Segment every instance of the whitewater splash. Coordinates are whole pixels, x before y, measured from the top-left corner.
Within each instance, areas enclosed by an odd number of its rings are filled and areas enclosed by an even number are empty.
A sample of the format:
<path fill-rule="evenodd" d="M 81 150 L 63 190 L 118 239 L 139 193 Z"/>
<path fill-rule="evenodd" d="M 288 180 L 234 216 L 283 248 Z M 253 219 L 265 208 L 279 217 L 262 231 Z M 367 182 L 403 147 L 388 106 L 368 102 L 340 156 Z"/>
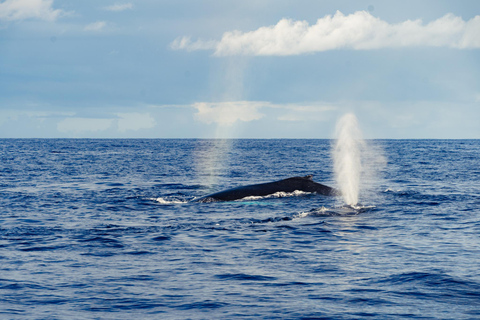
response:
<path fill-rule="evenodd" d="M 336 179 L 344 200 L 347 205 L 353 206 L 357 204 L 359 199 L 360 183 L 362 168 L 362 152 L 365 147 L 365 143 L 358 125 L 357 117 L 353 114 L 349 113 L 340 118 L 336 127 L 336 143 L 333 150 L 334 168 Z"/>

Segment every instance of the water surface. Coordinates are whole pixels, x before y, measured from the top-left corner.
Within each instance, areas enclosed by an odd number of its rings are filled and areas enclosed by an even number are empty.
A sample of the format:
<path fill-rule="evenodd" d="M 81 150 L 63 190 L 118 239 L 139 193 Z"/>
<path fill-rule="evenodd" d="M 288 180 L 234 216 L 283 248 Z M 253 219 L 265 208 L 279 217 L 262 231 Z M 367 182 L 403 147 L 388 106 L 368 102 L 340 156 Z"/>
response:
<path fill-rule="evenodd" d="M 341 200 L 311 194 L 219 203 L 197 203 L 189 201 L 208 193 L 245 184 L 267 182 L 292 176 L 313 174 L 315 181 L 335 187 L 329 140 L 237 140 L 222 142 L 211 140 L 0 140 L 0 318 L 13 319 L 230 319 L 288 318 L 353 319 L 480 319 L 480 140 L 392 140 L 371 142 L 382 147 L 388 162 L 375 181 L 370 181 L 368 191 L 360 195 L 360 201 L 367 209 L 357 212 L 343 208 Z"/>

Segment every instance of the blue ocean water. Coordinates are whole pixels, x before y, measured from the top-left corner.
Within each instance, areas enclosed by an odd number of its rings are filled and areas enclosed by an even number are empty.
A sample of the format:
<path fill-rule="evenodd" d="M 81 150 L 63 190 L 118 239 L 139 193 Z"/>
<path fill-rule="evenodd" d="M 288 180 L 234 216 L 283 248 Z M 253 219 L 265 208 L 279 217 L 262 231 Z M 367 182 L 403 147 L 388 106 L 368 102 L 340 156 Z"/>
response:
<path fill-rule="evenodd" d="M 360 196 L 364 210 L 347 210 L 339 199 L 309 194 L 215 203 L 198 203 L 191 200 L 226 188 L 312 174 L 317 182 L 335 186 L 329 140 L 66 140 L 0 140 L 0 319 L 202 319 L 480 319 L 480 140 L 391 140 L 371 141 L 384 152 L 386 163 L 364 187 L 369 190 Z"/>

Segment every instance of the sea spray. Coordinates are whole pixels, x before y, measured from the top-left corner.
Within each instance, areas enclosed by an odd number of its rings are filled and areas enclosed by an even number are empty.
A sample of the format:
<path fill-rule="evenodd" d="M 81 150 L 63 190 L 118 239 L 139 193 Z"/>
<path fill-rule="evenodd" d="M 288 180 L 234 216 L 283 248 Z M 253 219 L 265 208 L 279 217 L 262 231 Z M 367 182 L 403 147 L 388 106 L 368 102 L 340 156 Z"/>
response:
<path fill-rule="evenodd" d="M 365 145 L 364 141 L 361 134 L 356 116 L 352 113 L 348 113 L 338 120 L 336 127 L 336 143 L 333 150 L 334 168 L 337 183 L 342 193 L 343 198 L 347 205 L 353 206 L 358 203 L 360 187 L 360 181 L 362 170 L 362 151 Z"/>

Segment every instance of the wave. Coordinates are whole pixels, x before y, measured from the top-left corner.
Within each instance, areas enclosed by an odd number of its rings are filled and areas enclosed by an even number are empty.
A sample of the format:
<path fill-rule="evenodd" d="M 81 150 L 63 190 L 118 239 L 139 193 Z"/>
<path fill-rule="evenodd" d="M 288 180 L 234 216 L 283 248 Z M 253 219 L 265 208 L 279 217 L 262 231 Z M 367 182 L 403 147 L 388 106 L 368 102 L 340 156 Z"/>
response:
<path fill-rule="evenodd" d="M 298 218 L 303 218 L 309 216 L 351 216 L 370 211 L 376 208 L 375 206 L 361 205 L 346 205 L 342 206 L 329 208 L 323 206 L 319 208 L 315 208 L 308 211 L 298 213 L 295 217 Z"/>
<path fill-rule="evenodd" d="M 384 191 L 384 193 L 399 193 L 403 191 L 400 189 L 386 188 Z"/>
<path fill-rule="evenodd" d="M 388 287 L 390 292 L 400 296 L 401 295 L 409 297 L 420 295 L 438 301 L 447 302 L 454 301 L 461 304 L 469 305 L 472 303 L 477 303 L 480 296 L 479 292 L 480 288 L 480 283 L 467 277 L 454 276 L 443 272 L 414 272 L 399 273 L 376 279 L 371 279 L 372 285 L 380 285 Z"/>

